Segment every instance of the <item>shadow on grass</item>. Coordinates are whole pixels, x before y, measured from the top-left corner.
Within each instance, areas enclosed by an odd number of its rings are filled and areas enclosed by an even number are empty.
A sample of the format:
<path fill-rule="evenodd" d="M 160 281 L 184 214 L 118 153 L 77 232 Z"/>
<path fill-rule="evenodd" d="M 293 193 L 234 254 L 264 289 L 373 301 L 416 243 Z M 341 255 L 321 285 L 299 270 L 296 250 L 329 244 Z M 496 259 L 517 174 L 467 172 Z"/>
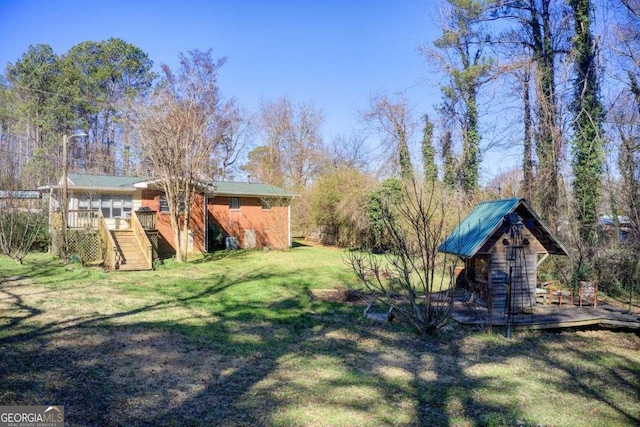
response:
<path fill-rule="evenodd" d="M 219 250 L 212 252 L 204 254 L 199 258 L 188 262 L 191 264 L 200 264 L 210 262 L 218 261 L 228 259 L 241 259 L 246 258 L 251 254 L 251 250 L 238 249 L 236 250 Z"/>
<path fill-rule="evenodd" d="M 96 268 L 92 269 L 86 268 L 79 264 L 69 263 L 57 258 L 54 258 L 46 254 L 39 254 L 38 259 L 28 255 L 23 264 L 12 263 L 7 259 L 0 259 L 0 286 L 5 287 L 9 284 L 35 278 L 37 278 L 39 283 L 50 285 L 54 286 L 59 283 L 66 283 L 71 281 L 84 280 L 104 275 L 104 271 Z"/>
<path fill-rule="evenodd" d="M 640 402 L 640 367 L 637 360 L 633 360 L 628 357 L 608 351 L 602 348 L 601 342 L 594 337 L 584 339 L 578 346 L 574 343 L 569 343 L 560 349 L 551 343 L 545 342 L 541 347 L 540 358 L 550 369 L 561 374 L 550 380 L 550 385 L 568 395 L 576 395 L 609 407 L 619 421 L 620 425 L 640 425 L 640 409 L 632 410 L 624 401 L 620 400 L 619 392 L 628 395 L 631 402 Z M 583 362 L 578 364 L 569 362 L 576 359 Z M 617 385 L 617 390 L 610 387 L 612 383 Z M 639 345 L 628 342 L 639 350 Z M 611 425 L 618 424 L 612 421 Z"/>
<path fill-rule="evenodd" d="M 301 240 L 294 240 L 292 243 L 292 248 L 307 247 L 311 246 L 310 245 Z"/>
<path fill-rule="evenodd" d="M 309 274 L 286 278 L 287 293 L 274 299 L 230 298 L 227 292 L 257 280 L 267 283 L 279 273 L 264 270 L 236 278 L 221 276 L 201 280 L 200 290 L 181 297 L 163 293 L 159 301 L 107 315 L 89 315 L 51 321 L 36 326 L 12 319 L 12 314 L 4 314 L 0 344 L 0 398 L 3 404 L 64 404 L 68 425 L 428 425 L 540 425 L 514 397 L 523 391 L 517 375 L 498 383 L 492 374 L 473 371 L 488 366 L 506 366 L 524 357 L 541 371 L 550 366 L 562 373 L 551 385 L 557 390 L 606 403 L 616 415 L 617 425 L 638 425 L 638 414 L 612 398 L 604 387 L 611 376 L 638 399 L 640 372 L 637 361 L 618 357 L 606 362 L 612 366 L 592 373 L 595 361 L 612 356 L 594 343 L 586 349 L 575 344 L 582 342 L 561 334 L 536 334 L 509 342 L 498 338 L 472 341 L 476 347 L 468 347 L 469 333 L 455 330 L 447 335 L 420 340 L 399 325 L 373 324 L 358 318 L 362 307 L 311 299 L 312 282 L 304 279 Z M 31 318 L 43 313 L 44 309 L 25 304 L 16 289 L 9 294 L 17 317 L 25 313 Z M 180 306 L 207 312 L 205 314 L 169 315 Z M 559 349 L 570 352 L 586 364 L 575 366 Z M 161 321 L 153 317 L 159 312 L 170 314 Z"/>

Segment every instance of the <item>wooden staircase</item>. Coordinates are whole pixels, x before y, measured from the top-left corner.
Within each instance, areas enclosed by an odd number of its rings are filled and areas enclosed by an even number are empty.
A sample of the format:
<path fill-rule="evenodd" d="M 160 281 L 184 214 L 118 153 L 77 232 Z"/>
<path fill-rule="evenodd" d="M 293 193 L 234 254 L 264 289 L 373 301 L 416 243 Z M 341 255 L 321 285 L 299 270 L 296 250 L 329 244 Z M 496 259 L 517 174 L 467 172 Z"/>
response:
<path fill-rule="evenodd" d="M 110 232 L 115 243 L 118 254 L 118 265 L 116 268 L 123 271 L 146 270 L 150 270 L 152 269 L 145 257 L 144 253 L 132 229 L 121 229 L 119 230 L 111 230 Z"/>

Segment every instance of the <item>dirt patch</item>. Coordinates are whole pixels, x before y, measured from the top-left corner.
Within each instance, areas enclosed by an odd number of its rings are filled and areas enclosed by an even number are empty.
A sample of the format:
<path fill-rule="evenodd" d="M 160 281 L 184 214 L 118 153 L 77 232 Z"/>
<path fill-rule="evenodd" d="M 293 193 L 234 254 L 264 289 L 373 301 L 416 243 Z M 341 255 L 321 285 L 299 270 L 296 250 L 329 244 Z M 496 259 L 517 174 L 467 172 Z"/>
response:
<path fill-rule="evenodd" d="M 333 289 L 316 289 L 311 291 L 313 297 L 321 301 L 330 302 L 348 303 L 356 305 L 371 301 L 371 294 L 358 290 L 346 288 L 335 288 Z"/>
<path fill-rule="evenodd" d="M 243 385 L 244 372 L 259 370 L 253 358 L 222 355 L 187 340 L 177 334 L 167 331 L 137 327 L 119 328 L 92 327 L 88 328 L 72 328 L 49 336 L 37 342 L 21 342 L 2 347 L 0 376 L 5 384 L 0 399 L 5 404 L 35 404 L 43 400 L 66 406 L 68 425 L 156 425 L 173 420 L 212 420 L 213 414 L 206 412 L 211 407 L 233 409 L 234 391 L 220 392 L 231 384 L 243 390 L 247 387 Z"/>

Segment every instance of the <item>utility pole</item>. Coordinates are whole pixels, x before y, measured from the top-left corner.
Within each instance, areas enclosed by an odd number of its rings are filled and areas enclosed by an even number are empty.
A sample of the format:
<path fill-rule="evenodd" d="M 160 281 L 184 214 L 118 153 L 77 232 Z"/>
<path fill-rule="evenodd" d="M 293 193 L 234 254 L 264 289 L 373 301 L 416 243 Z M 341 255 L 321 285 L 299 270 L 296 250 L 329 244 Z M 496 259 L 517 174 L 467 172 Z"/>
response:
<path fill-rule="evenodd" d="M 67 157 L 68 147 L 67 149 L 68 139 L 67 134 L 63 135 L 62 166 L 62 198 L 61 202 L 62 206 L 62 256 L 66 259 L 68 255 L 68 242 L 67 238 L 68 216 L 68 161 Z"/>
<path fill-rule="evenodd" d="M 63 254 L 64 258 L 68 257 L 68 204 L 68 143 L 72 138 L 88 136 L 84 133 L 78 133 L 70 136 L 63 135 L 63 146 L 62 155 L 63 159 L 62 172 L 62 198 L 61 202 L 62 206 L 62 225 L 63 247 Z"/>

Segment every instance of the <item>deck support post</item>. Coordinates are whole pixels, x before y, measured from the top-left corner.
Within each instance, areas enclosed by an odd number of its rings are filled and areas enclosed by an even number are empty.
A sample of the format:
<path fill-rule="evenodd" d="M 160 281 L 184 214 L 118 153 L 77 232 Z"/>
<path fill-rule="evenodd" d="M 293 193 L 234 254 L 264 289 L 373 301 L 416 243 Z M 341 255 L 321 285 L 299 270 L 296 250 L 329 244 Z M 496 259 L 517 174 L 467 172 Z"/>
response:
<path fill-rule="evenodd" d="M 509 266 L 509 275 L 507 287 L 507 311 L 506 334 L 506 338 L 511 340 L 512 336 L 512 301 L 511 303 L 512 298 L 511 294 L 512 290 L 512 273 L 513 267 Z"/>

